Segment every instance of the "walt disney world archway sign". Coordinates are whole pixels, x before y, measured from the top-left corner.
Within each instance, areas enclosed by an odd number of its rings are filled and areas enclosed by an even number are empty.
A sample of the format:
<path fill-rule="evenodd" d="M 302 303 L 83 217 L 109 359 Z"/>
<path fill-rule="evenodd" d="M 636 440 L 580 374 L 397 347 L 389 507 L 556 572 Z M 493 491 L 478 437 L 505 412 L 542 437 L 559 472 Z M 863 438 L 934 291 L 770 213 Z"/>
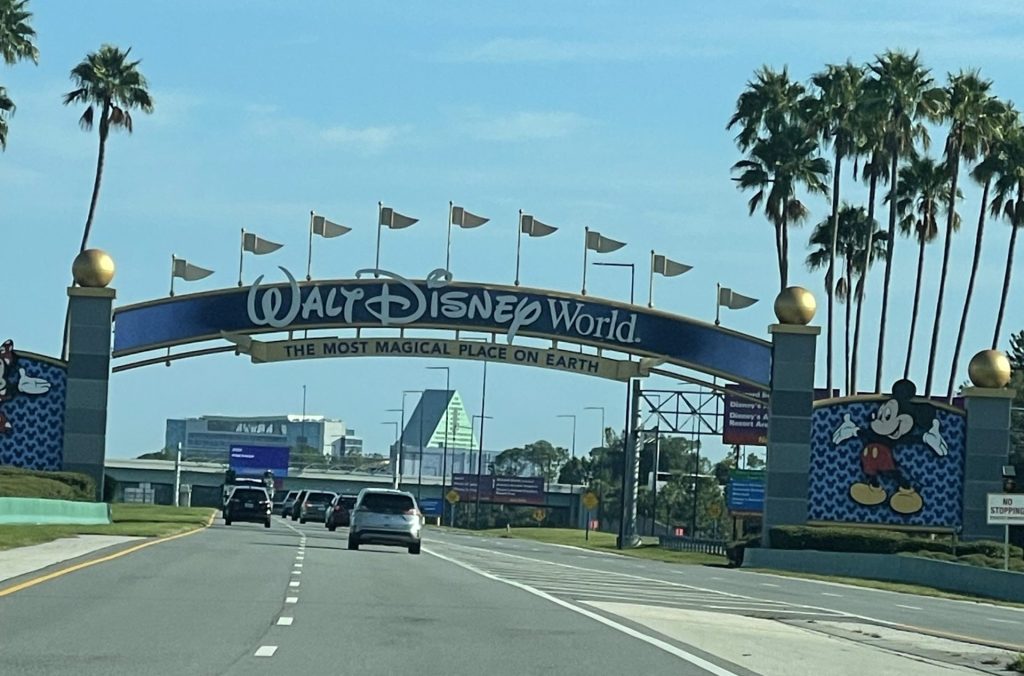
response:
<path fill-rule="evenodd" d="M 264 362 L 337 357 L 400 356 L 486 360 L 541 367 L 623 381 L 649 374 L 651 366 L 669 365 L 697 371 L 766 390 L 770 382 L 771 343 L 688 318 L 640 307 L 554 291 L 454 282 L 445 270 L 435 270 L 423 280 L 411 280 L 385 270 L 361 270 L 355 279 L 299 283 L 287 269 L 280 268 L 286 281 L 265 285 L 261 276 L 249 288 L 234 288 L 167 298 L 117 308 L 114 312 L 113 358 L 120 360 L 114 371 L 217 351 L 233 350 L 251 355 L 253 362 Z M 295 333 L 321 329 L 356 329 L 356 337 L 295 337 Z M 227 340 L 231 345 L 170 355 L 169 349 L 195 343 Z M 458 340 L 462 331 L 505 336 L 503 343 Z M 454 340 L 405 336 L 412 330 L 454 331 Z M 399 329 L 398 338 L 363 337 L 362 329 Z M 550 340 L 550 346 L 537 347 L 515 342 L 518 337 Z M 251 336 L 273 333 L 288 335 L 280 340 L 256 341 Z M 588 352 L 560 349 L 561 344 L 597 348 Z M 169 352 L 145 360 L 142 354 L 156 350 Z"/>

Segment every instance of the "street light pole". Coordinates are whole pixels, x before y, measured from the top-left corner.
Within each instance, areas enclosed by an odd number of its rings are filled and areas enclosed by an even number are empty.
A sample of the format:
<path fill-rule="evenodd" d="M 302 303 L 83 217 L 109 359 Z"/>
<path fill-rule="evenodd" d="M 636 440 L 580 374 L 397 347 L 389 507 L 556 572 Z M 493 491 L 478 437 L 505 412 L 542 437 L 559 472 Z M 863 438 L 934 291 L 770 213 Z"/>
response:
<path fill-rule="evenodd" d="M 402 438 L 404 435 L 404 408 L 400 408 L 386 409 L 386 412 L 396 412 L 401 414 L 401 422 L 399 428 L 397 445 L 395 449 L 393 462 L 392 475 L 393 488 L 397 489 L 400 487 L 401 467 L 401 452 Z"/>
<path fill-rule="evenodd" d="M 404 454 L 404 441 L 406 429 L 405 422 L 405 418 L 406 398 L 408 394 L 422 393 L 422 390 L 403 390 L 402 395 L 401 418 L 401 429 L 398 452 L 397 458 L 398 464 L 396 489 L 399 487 L 403 469 L 402 465 Z"/>
<path fill-rule="evenodd" d="M 630 268 L 631 279 L 630 288 L 630 305 L 634 304 L 635 292 L 635 264 L 631 263 L 599 262 L 593 262 L 593 265 L 612 267 Z"/>
<path fill-rule="evenodd" d="M 588 406 L 583 408 L 586 410 L 596 410 L 601 412 L 601 428 L 599 440 L 600 444 L 599 448 L 603 448 L 605 444 L 605 407 L 601 406 Z"/>
<path fill-rule="evenodd" d="M 479 530 L 480 526 L 479 511 L 480 513 L 480 501 L 482 474 L 482 466 L 484 443 L 484 420 L 493 418 L 485 415 L 480 415 L 474 415 L 473 419 L 480 419 L 479 430 L 477 468 L 477 473 L 475 507 L 475 528 Z"/>
<path fill-rule="evenodd" d="M 394 421 L 384 421 L 379 424 L 384 425 L 393 425 L 395 428 L 395 436 L 398 437 L 398 435 L 399 423 Z"/>
<path fill-rule="evenodd" d="M 574 458 L 576 457 L 576 422 L 577 416 L 574 414 L 561 414 L 555 417 L 564 418 L 572 418 L 572 436 L 571 457 Z"/>
<path fill-rule="evenodd" d="M 417 491 L 417 502 L 419 503 L 421 499 L 423 468 L 423 453 L 424 447 L 423 430 L 424 410 L 422 398 L 423 398 L 423 390 L 420 393 L 420 401 L 418 405 L 420 409 L 418 439 L 418 468 Z"/>
<path fill-rule="evenodd" d="M 441 474 L 441 483 L 442 515 L 446 492 L 445 493 L 447 474 L 448 432 L 449 428 L 448 414 L 450 399 L 450 367 L 444 366 L 427 366 L 427 370 L 444 370 L 446 374 L 445 405 L 444 422 L 445 430 Z"/>

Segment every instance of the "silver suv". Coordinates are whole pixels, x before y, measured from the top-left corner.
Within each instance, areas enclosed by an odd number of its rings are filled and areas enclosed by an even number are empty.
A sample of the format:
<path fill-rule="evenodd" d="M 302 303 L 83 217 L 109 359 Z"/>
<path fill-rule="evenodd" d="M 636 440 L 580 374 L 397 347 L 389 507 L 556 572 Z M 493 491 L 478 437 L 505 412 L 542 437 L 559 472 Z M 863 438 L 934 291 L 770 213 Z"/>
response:
<path fill-rule="evenodd" d="M 352 512 L 348 541 L 348 550 L 357 550 L 361 544 L 374 544 L 407 547 L 410 554 L 419 554 L 421 549 L 421 531 L 423 520 L 413 495 L 408 492 L 390 489 L 367 488 L 360 492 Z"/>

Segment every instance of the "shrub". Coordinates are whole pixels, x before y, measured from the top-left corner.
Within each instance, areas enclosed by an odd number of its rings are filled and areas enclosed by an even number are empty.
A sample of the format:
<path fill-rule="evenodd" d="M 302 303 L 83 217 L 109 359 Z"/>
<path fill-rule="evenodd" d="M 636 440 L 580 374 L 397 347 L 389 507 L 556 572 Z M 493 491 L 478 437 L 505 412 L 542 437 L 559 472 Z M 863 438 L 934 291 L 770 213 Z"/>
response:
<path fill-rule="evenodd" d="M 832 551 L 858 553 L 880 553 L 891 554 L 899 552 L 908 538 L 900 532 L 838 527 L 780 526 L 771 529 L 770 536 L 773 547 L 783 549 L 810 549 L 822 551 Z"/>
<path fill-rule="evenodd" d="M 90 501 L 94 499 L 95 484 L 92 478 L 83 474 L 67 472 L 49 472 L 2 466 L 0 470 L 0 497 L 22 497 Z"/>
<path fill-rule="evenodd" d="M 979 554 L 990 557 L 1002 559 L 1004 552 L 1004 546 L 1003 542 L 979 540 L 959 543 L 957 547 L 957 555 L 968 555 Z M 1011 545 L 1010 550 L 1011 557 L 1021 558 L 1022 553 L 1021 547 Z"/>

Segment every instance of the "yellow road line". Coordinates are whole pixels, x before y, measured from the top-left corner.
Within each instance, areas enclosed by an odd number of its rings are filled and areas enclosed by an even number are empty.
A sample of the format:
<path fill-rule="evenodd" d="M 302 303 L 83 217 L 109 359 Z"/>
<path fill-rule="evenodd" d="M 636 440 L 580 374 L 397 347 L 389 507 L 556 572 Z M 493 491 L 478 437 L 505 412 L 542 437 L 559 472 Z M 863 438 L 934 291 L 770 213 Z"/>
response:
<path fill-rule="evenodd" d="M 5 589 L 0 590 L 0 598 L 7 596 L 42 583 L 88 567 L 119 558 L 151 546 L 197 533 L 207 527 L 201 526 L 188 531 L 147 541 L 103 557 L 86 561 L 34 578 Z"/>

